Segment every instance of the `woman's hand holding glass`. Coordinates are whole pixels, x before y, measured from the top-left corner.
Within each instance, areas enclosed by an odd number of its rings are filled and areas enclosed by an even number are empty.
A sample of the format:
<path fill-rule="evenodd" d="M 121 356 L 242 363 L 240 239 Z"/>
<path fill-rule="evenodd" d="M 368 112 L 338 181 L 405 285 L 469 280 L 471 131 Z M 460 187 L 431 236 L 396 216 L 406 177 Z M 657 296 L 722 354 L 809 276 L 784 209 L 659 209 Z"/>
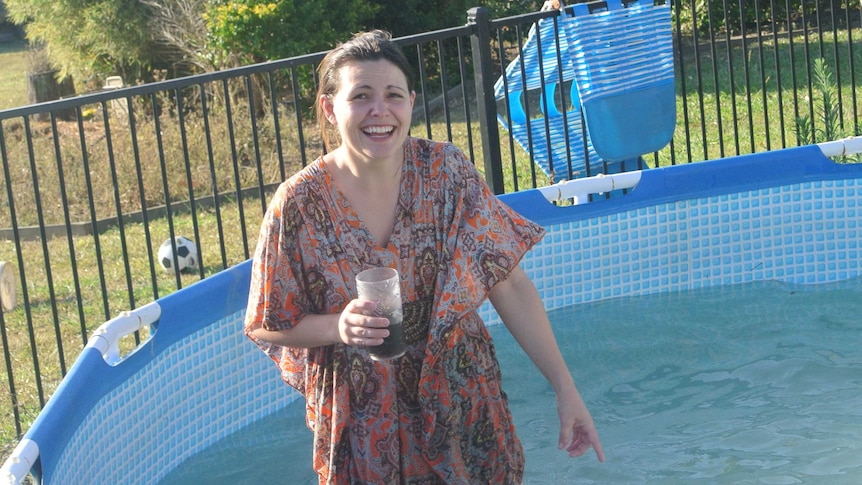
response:
<path fill-rule="evenodd" d="M 339 316 L 338 325 L 338 333 L 342 342 L 348 345 L 371 346 L 381 345 L 384 338 L 388 336 L 389 319 L 373 315 L 377 305 L 373 301 L 354 299 L 345 308 Z"/>

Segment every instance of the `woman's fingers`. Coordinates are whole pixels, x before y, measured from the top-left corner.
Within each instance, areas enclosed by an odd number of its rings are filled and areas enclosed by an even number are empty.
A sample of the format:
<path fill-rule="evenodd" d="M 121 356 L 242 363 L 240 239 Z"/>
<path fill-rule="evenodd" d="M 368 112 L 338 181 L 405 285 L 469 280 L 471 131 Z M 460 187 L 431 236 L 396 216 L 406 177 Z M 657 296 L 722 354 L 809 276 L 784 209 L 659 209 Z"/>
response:
<path fill-rule="evenodd" d="M 354 336 L 353 340 L 356 345 L 374 346 L 382 344 L 384 338 L 390 333 L 385 329 L 373 328 L 362 326 L 354 326 L 352 328 Z"/>
<path fill-rule="evenodd" d="M 580 456 L 587 452 L 591 447 L 595 449 L 596 456 L 601 463 L 605 461 L 604 453 L 595 428 L 591 426 L 585 426 L 580 423 L 576 423 L 572 429 L 572 435 L 570 440 L 566 449 L 570 457 L 575 457 Z"/>
<path fill-rule="evenodd" d="M 389 335 L 389 331 L 385 327 L 390 324 L 387 318 L 372 316 L 375 306 L 374 302 L 356 299 L 350 302 L 342 313 L 339 320 L 339 333 L 344 343 L 349 345 L 374 346 L 382 344 L 385 337 Z"/>

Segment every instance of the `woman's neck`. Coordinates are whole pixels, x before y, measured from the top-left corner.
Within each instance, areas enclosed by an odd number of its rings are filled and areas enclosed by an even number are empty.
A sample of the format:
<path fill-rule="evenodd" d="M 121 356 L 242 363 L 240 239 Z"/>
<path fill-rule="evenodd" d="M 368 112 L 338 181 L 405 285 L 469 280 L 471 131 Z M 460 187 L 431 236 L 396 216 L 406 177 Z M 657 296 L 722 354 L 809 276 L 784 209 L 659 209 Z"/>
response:
<path fill-rule="evenodd" d="M 347 184 L 361 189 L 372 190 L 380 190 L 399 185 L 404 158 L 402 151 L 397 158 L 383 159 L 375 159 L 363 158 L 349 152 L 342 146 L 326 155 L 323 160 L 329 167 L 339 185 Z"/>

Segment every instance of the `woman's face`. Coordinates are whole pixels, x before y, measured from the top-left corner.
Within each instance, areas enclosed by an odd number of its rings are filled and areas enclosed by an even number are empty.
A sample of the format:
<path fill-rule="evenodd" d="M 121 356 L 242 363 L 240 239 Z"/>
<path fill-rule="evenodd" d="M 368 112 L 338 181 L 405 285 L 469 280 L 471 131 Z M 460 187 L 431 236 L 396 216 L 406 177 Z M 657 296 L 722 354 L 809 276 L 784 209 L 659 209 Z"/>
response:
<path fill-rule="evenodd" d="M 403 144 L 409 130 L 415 93 L 410 90 L 404 73 L 394 64 L 386 60 L 350 62 L 339 69 L 339 88 L 332 97 L 322 97 L 319 101 L 329 122 L 336 126 L 340 134 L 343 148 L 347 150 L 348 156 L 354 162 L 391 160 L 397 158 L 400 163 L 403 156 Z"/>

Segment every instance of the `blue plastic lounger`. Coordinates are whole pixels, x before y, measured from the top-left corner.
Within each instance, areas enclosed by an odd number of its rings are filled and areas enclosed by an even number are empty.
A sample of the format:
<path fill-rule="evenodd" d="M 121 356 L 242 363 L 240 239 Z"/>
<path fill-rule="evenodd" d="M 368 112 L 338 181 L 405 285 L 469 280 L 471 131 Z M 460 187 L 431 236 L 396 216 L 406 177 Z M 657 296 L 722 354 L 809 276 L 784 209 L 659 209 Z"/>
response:
<path fill-rule="evenodd" d="M 637 0 L 631 1 L 609 0 L 567 7 L 563 25 L 587 129 L 593 146 L 600 157 L 610 161 L 626 160 L 659 150 L 671 141 L 676 123 L 674 65 L 670 8 L 668 4 L 655 5 L 653 0 Z"/>
<path fill-rule="evenodd" d="M 521 50 L 521 54 L 510 63 L 495 85 L 495 99 L 506 101 L 506 118 L 498 113 L 498 120 L 520 147 L 530 154 L 534 161 L 553 182 L 600 173 L 603 168 L 602 163 L 585 134 L 577 90 L 572 83 L 575 78 L 574 68 L 567 54 L 568 50 L 566 35 L 557 32 L 562 28 L 557 18 L 546 18 L 538 21 L 530 30 Z M 536 92 L 540 101 L 535 101 L 535 96 L 527 96 Z M 586 168 L 586 160 L 590 161 L 590 170 Z M 569 105 L 561 109 L 560 104 Z"/>

